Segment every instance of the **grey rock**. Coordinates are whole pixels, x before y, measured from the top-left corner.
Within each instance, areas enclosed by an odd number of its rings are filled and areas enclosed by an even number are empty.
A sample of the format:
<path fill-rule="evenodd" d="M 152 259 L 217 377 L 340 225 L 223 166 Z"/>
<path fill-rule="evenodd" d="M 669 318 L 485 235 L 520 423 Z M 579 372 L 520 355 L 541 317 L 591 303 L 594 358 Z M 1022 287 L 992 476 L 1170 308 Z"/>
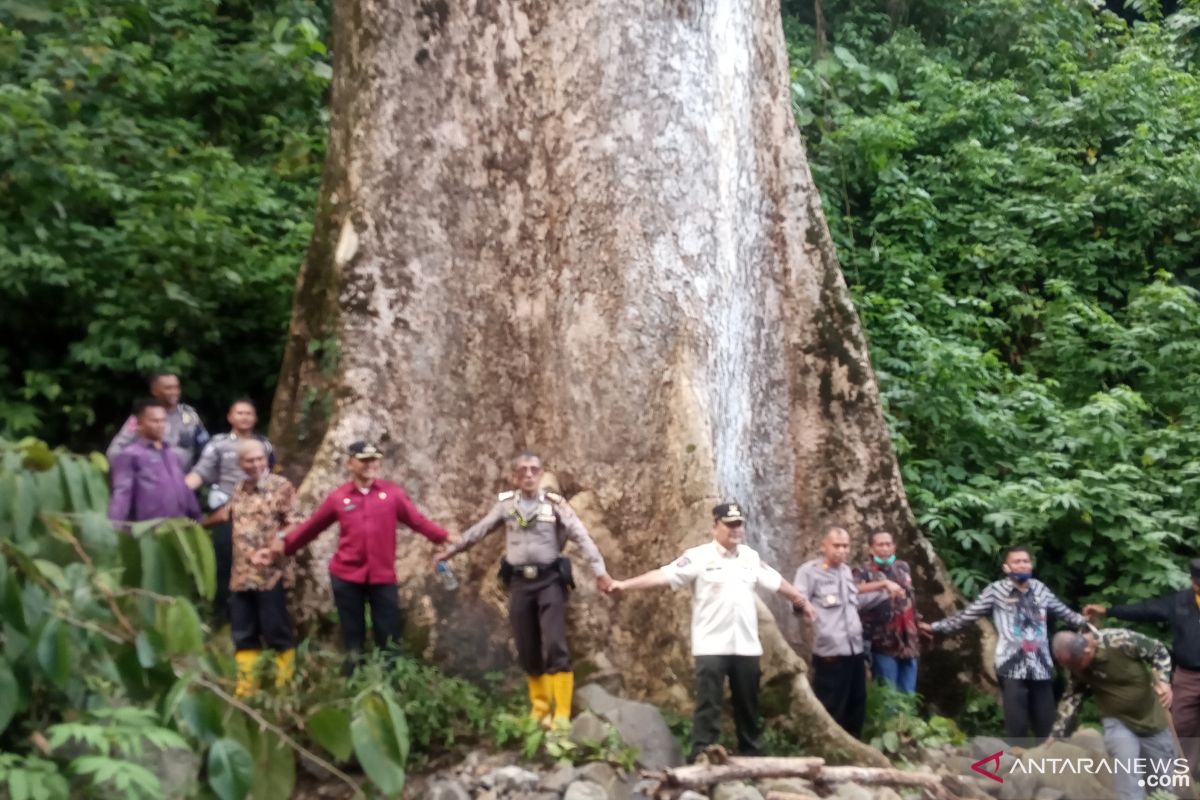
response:
<path fill-rule="evenodd" d="M 594 762 L 582 766 L 579 770 L 579 778 L 600 785 L 604 790 L 609 800 L 627 800 L 630 793 L 628 783 L 622 780 L 617 771 L 609 764 L 602 762 Z"/>
<path fill-rule="evenodd" d="M 429 800 L 471 800 L 471 796 L 467 788 L 457 781 L 442 780 L 430 785 L 424 795 Z"/>
<path fill-rule="evenodd" d="M 997 796 L 1002 800 L 1031 800 L 1039 789 L 1038 776 L 1017 771 L 1004 775 L 1004 781 Z"/>
<path fill-rule="evenodd" d="M 708 796 L 692 790 L 686 790 L 678 796 L 677 800 L 709 800 Z"/>
<path fill-rule="evenodd" d="M 833 796 L 845 800 L 874 800 L 873 793 L 868 789 L 854 782 L 846 782 L 838 785 L 837 789 Z"/>
<path fill-rule="evenodd" d="M 536 773 L 516 766 L 504 766 L 487 773 L 480 780 L 480 784 L 489 789 L 494 789 L 499 792 L 509 792 L 533 789 L 538 785 L 540 779 Z"/>
<path fill-rule="evenodd" d="M 1102 732 L 1091 728 L 1080 728 L 1068 739 L 1068 743 L 1092 752 L 1100 757 L 1106 757 L 1106 751 Z"/>
<path fill-rule="evenodd" d="M 543 776 L 539 785 L 541 789 L 561 793 L 578 777 L 578 770 L 571 765 L 559 764 L 549 773 Z"/>
<path fill-rule="evenodd" d="M 712 796 L 713 800 L 763 800 L 763 795 L 755 788 L 748 784 L 737 782 L 719 784 L 715 787 Z"/>
<path fill-rule="evenodd" d="M 682 765 L 684 761 L 682 750 L 658 709 L 650 704 L 615 697 L 598 684 L 589 683 L 576 691 L 576 702 L 579 709 L 588 711 L 613 725 L 625 743 L 639 750 L 638 764 L 648 769 L 659 770 Z"/>
<path fill-rule="evenodd" d="M 190 750 L 182 749 L 161 749 L 151 746 L 144 749 L 140 764 L 156 775 L 160 781 L 166 800 L 181 800 L 195 796 L 200 787 L 199 775 L 200 771 L 200 756 Z"/>
<path fill-rule="evenodd" d="M 1066 742 L 1056 741 L 1048 745 L 1039 746 L 1026 751 L 1025 758 L 1035 761 L 1054 759 L 1072 762 L 1073 768 L 1061 768 L 1038 776 L 1039 785 L 1062 791 L 1066 800 L 1090 800 L 1111 795 L 1113 775 L 1107 771 L 1097 770 L 1093 766 L 1085 769 L 1083 762 L 1096 760 L 1097 755 L 1091 751 Z"/>
<path fill-rule="evenodd" d="M 560 792 L 540 791 L 525 791 L 516 793 L 508 796 L 508 800 L 559 800 L 560 796 Z"/>
<path fill-rule="evenodd" d="M 563 800 L 608 800 L 608 795 L 604 788 L 598 784 L 588 781 L 578 780 L 569 785 L 563 796 Z"/>
<path fill-rule="evenodd" d="M 1049 787 L 1043 786 L 1035 793 L 1034 800 L 1063 800 L 1065 793 L 1061 790 Z"/>
<path fill-rule="evenodd" d="M 996 737 L 982 736 L 975 736 L 970 741 L 970 746 L 969 755 L 975 760 L 981 759 L 1000 751 L 1008 752 L 1009 748 L 1008 744 L 1003 740 Z"/>
<path fill-rule="evenodd" d="M 881 787 L 877 787 L 874 792 L 875 800 L 902 800 L 900 794 L 890 787 L 883 786 Z"/>
<path fill-rule="evenodd" d="M 815 794 L 814 786 L 810 781 L 800 778 L 777 778 L 761 781 L 760 785 L 764 792 L 775 791 L 787 793 L 802 794 Z"/>
<path fill-rule="evenodd" d="M 640 779 L 631 786 L 630 791 L 629 800 L 654 800 L 654 795 L 653 793 L 658 786 L 658 781 L 651 779 Z"/>
<path fill-rule="evenodd" d="M 570 740 L 576 743 L 593 742 L 602 742 L 607 737 L 613 726 L 601 719 L 590 711 L 584 711 L 571 722 Z"/>

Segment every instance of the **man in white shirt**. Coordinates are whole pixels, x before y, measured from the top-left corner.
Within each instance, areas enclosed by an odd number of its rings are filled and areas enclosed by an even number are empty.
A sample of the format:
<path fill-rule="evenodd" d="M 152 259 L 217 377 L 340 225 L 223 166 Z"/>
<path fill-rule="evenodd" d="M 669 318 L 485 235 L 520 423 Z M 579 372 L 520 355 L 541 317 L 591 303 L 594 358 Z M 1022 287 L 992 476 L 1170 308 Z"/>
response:
<path fill-rule="evenodd" d="M 693 582 L 692 651 L 695 661 L 695 706 L 691 760 L 719 739 L 721 706 L 726 678 L 730 684 L 739 752 L 745 755 L 758 755 L 761 748 L 758 704 L 761 646 L 758 633 L 755 589 L 759 587 L 785 596 L 811 621 L 816 615 L 808 601 L 774 569 L 762 562 L 757 552 L 741 543 L 745 539 L 744 517 L 737 503 L 724 503 L 714 508 L 713 541 L 686 551 L 681 558 L 672 563 L 627 580 L 613 582 L 612 591 L 624 591 L 667 586 L 678 589 Z"/>

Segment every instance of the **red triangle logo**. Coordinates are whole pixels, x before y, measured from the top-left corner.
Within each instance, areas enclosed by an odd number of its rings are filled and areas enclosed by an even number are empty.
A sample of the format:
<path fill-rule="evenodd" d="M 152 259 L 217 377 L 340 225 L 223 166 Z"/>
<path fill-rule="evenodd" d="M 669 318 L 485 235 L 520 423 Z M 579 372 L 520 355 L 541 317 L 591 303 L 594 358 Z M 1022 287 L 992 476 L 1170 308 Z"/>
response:
<path fill-rule="evenodd" d="M 1001 783 L 1005 781 L 999 776 L 1000 760 L 1005 751 L 999 751 L 976 762 L 971 765 L 971 769 L 979 774 Z M 994 764 L 993 768 L 989 768 L 984 765 Z"/>

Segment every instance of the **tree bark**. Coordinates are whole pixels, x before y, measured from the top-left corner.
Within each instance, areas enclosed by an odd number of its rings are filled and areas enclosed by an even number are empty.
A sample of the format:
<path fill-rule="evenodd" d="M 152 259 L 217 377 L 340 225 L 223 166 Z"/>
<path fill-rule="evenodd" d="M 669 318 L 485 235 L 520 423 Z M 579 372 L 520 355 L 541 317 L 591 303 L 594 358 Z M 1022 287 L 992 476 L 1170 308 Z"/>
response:
<path fill-rule="evenodd" d="M 508 459 L 522 447 L 539 451 L 620 578 L 666 563 L 709 536 L 713 503 L 736 498 L 748 514 L 748 543 L 787 575 L 815 553 L 821 524 L 836 520 L 862 539 L 869 529 L 893 530 L 914 568 L 926 610 L 952 602 L 949 583 L 909 512 L 859 322 L 844 285 L 790 109 L 788 67 L 777 0 L 336 0 L 331 142 L 314 242 L 303 269 L 271 428 L 310 508 L 342 480 L 343 448 L 359 437 L 378 441 L 386 452 L 385 473 L 403 484 L 433 519 L 459 530 L 482 516 L 506 482 Z M 581 679 L 595 669 L 618 673 L 627 693 L 683 708 L 690 704 L 689 603 L 686 594 L 640 594 L 612 601 L 583 581 L 571 604 L 572 642 Z M 481 672 L 512 664 L 502 591 L 493 577 L 503 537 L 493 536 L 456 565 L 465 587 L 452 595 L 433 586 L 424 545 L 402 535 L 399 566 L 413 647 L 453 669 Z M 815 754 L 856 752 L 806 692 L 783 691 L 787 703 L 768 712 L 823 722 L 805 733 Z M 310 579 L 299 591 L 303 614 L 327 604 L 325 567 L 336 533 L 311 547 Z M 776 597 L 772 615 L 804 652 L 803 633 Z M 803 681 L 802 668 L 782 667 L 776 687 Z"/>

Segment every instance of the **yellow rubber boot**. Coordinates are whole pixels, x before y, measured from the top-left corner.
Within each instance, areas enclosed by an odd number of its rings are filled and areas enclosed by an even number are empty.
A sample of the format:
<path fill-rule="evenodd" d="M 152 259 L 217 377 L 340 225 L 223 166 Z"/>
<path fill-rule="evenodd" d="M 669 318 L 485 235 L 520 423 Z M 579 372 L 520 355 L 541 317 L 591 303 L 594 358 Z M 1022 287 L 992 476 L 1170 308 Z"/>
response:
<path fill-rule="evenodd" d="M 257 679 L 254 673 L 256 664 L 261 652 L 260 650 L 240 650 L 235 652 L 235 660 L 237 668 L 237 681 L 235 689 L 235 696 L 242 698 L 252 696 L 257 690 Z"/>
<path fill-rule="evenodd" d="M 555 703 L 554 722 L 570 721 L 574 684 L 574 677 L 573 672 L 562 672 L 546 676 L 551 684 Z"/>
<path fill-rule="evenodd" d="M 528 688 L 531 705 L 531 717 L 535 720 L 541 720 L 549 716 L 551 707 L 551 700 L 549 676 L 545 675 L 527 676 Z"/>
<path fill-rule="evenodd" d="M 295 649 L 289 649 L 277 654 L 275 659 L 276 663 L 276 688 L 282 688 L 290 683 L 294 675 L 295 667 Z"/>

